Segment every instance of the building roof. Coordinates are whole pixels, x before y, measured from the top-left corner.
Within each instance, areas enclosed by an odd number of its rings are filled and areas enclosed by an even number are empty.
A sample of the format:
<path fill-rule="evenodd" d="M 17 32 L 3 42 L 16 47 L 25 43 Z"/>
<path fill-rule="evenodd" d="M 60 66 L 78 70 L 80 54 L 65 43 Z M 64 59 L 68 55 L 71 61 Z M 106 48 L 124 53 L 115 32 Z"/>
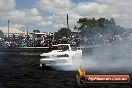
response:
<path fill-rule="evenodd" d="M 40 33 L 31 33 L 29 34 L 40 35 L 53 35 L 55 33 L 47 32 L 42 32 Z"/>
<path fill-rule="evenodd" d="M 22 30 L 20 30 L 16 28 L 10 27 L 9 29 L 9 33 L 12 34 L 25 34 L 26 32 Z M 4 34 L 8 34 L 8 28 L 4 27 L 0 27 L 0 29 Z"/>

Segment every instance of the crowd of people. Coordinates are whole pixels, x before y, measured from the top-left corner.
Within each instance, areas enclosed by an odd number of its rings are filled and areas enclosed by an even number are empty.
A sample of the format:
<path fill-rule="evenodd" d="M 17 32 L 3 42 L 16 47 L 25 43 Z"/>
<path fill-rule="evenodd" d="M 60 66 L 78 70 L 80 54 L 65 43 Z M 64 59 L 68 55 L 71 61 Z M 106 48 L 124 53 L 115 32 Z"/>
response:
<path fill-rule="evenodd" d="M 119 35 L 109 35 L 107 34 L 103 35 L 99 33 L 90 37 L 83 37 L 74 35 L 72 36 L 67 37 L 69 38 L 65 37 L 64 37 L 57 39 L 52 36 L 48 36 L 44 35 L 39 38 L 34 38 L 27 36 L 26 37 L 20 36 L 14 37 L 16 36 L 6 37 L 1 37 L 0 40 L 0 48 L 8 48 L 25 47 L 47 47 L 58 44 L 65 44 L 67 43 L 74 44 L 79 47 L 81 45 L 94 46 L 92 45 L 97 46 L 104 46 L 119 45 L 117 46 L 122 45 L 132 45 L 132 35 L 131 35 L 132 33 L 126 33 Z"/>
<path fill-rule="evenodd" d="M 82 45 L 84 45 L 93 46 L 91 45 L 100 46 L 111 46 L 115 45 L 119 46 L 122 45 L 120 46 L 132 45 L 132 41 L 131 43 L 132 39 L 132 37 L 131 33 L 128 33 L 126 32 L 120 35 L 111 35 L 105 34 L 103 35 L 99 33 L 95 35 L 91 36 L 93 37 L 87 37 L 89 38 L 85 37 L 81 38 L 82 43 L 81 41 Z"/>
<path fill-rule="evenodd" d="M 77 44 L 78 46 L 79 40 L 78 42 L 79 39 L 75 37 L 73 37 L 73 36 L 68 38 L 64 37 L 59 39 L 56 39 L 52 36 L 48 36 L 44 35 L 39 38 L 36 37 L 36 38 L 31 37 L 27 36 L 26 37 L 22 36 L 19 36 L 15 37 L 17 36 L 5 37 L 1 37 L 0 40 L 0 48 L 9 48 L 24 47 L 48 47 L 52 45 L 68 43 Z"/>

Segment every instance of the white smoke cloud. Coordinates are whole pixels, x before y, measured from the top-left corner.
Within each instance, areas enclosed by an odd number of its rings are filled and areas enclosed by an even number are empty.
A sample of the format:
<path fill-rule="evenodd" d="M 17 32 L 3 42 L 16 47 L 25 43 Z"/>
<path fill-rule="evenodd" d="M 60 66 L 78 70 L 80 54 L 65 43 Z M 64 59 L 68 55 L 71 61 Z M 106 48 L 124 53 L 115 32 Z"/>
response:
<path fill-rule="evenodd" d="M 108 47 L 102 48 L 104 47 L 97 48 L 93 48 L 94 53 L 92 54 L 94 55 L 85 55 L 81 58 L 77 59 L 78 60 L 73 61 L 73 66 L 70 68 L 62 68 L 60 69 L 67 70 L 76 70 L 78 69 L 80 65 L 87 71 L 87 70 L 96 71 L 100 71 L 100 72 L 104 71 L 109 72 L 107 71 L 112 72 L 119 72 L 132 71 L 131 63 L 132 61 L 131 56 L 132 58 L 131 51 L 132 53 L 131 47 L 116 47 L 112 46 L 114 47 Z M 87 50 L 89 50 L 88 48 Z"/>

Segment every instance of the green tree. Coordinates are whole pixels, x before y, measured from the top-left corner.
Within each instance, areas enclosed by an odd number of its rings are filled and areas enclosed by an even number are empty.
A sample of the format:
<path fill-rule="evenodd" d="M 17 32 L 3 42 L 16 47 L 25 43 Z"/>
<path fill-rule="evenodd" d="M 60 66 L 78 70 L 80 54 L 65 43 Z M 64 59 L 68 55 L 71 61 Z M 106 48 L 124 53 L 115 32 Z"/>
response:
<path fill-rule="evenodd" d="M 103 28 L 106 26 L 106 19 L 105 18 L 101 18 L 99 19 L 98 20 L 98 27 Z"/>
<path fill-rule="evenodd" d="M 87 37 L 93 36 L 93 35 L 101 33 L 99 34 L 108 34 L 115 35 L 121 33 L 123 33 L 124 29 L 120 27 L 117 26 L 115 20 L 113 18 L 109 19 L 104 18 L 100 18 L 96 20 L 95 18 L 80 18 L 77 22 L 79 25 L 79 27 L 74 26 L 76 27 L 73 29 L 79 30 L 81 35 Z"/>
<path fill-rule="evenodd" d="M 40 33 L 40 30 L 33 30 L 34 33 Z"/>
<path fill-rule="evenodd" d="M 63 27 L 65 28 L 60 28 L 62 29 L 58 30 L 58 35 L 60 38 L 65 37 L 69 37 L 70 33 L 71 35 L 71 30 L 69 28 Z"/>
<path fill-rule="evenodd" d="M 54 34 L 54 38 L 58 40 L 59 38 L 58 32 L 55 32 Z"/>
<path fill-rule="evenodd" d="M 82 36 L 84 36 L 88 37 L 94 34 L 96 32 L 95 28 L 96 29 L 98 25 L 98 21 L 94 18 L 88 19 L 90 18 L 80 18 L 79 21 L 76 22 L 81 26 L 79 27 L 78 28 L 78 29 L 80 32 Z M 76 27 L 75 28 L 76 30 Z"/>
<path fill-rule="evenodd" d="M 84 28 L 90 29 L 97 26 L 97 20 L 95 20 L 95 18 L 90 19 L 86 18 L 80 18 L 79 21 L 76 22 L 80 25 L 79 30 L 81 30 L 86 29 Z"/>
<path fill-rule="evenodd" d="M 4 35 L 1 29 L 0 31 L 0 37 L 3 37 Z"/>

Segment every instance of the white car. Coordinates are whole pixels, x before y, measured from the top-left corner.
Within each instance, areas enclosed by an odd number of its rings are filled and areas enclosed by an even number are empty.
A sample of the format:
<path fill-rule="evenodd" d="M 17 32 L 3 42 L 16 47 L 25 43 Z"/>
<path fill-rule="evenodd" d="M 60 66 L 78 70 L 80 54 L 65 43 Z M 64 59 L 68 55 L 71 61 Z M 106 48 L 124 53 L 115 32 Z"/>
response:
<path fill-rule="evenodd" d="M 82 54 L 82 50 L 77 49 L 75 46 L 76 45 L 64 44 L 57 44 L 59 45 L 54 45 L 53 48 L 54 49 L 50 52 L 41 54 L 40 56 L 42 57 L 40 60 L 40 67 L 47 66 L 66 66 L 69 65 L 67 66 L 71 65 L 70 66 L 74 64 L 73 61 L 73 60 L 77 60 L 77 59 L 81 58 Z"/>

